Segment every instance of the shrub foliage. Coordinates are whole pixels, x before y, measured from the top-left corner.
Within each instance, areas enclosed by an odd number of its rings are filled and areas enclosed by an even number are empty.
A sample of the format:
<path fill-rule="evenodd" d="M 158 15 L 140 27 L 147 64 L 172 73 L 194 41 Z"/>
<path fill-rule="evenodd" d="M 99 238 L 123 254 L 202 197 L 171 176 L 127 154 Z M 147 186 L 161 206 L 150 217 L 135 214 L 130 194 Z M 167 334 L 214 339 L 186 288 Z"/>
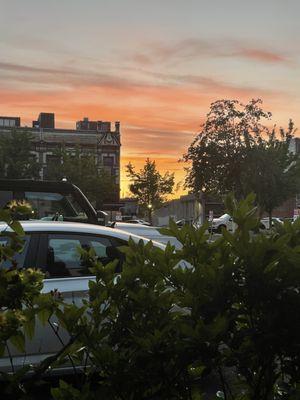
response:
<path fill-rule="evenodd" d="M 70 343 L 60 354 L 53 359 L 53 363 L 62 363 L 70 356 L 75 363 L 82 365 L 83 378 L 68 383 L 64 381 L 52 389 L 52 397 L 57 400 L 82 398 L 101 399 L 216 399 L 253 400 L 298 399 L 300 395 L 299 386 L 300 375 L 299 344 L 300 330 L 299 299 L 300 281 L 300 222 L 288 223 L 276 227 L 268 234 L 258 232 L 259 222 L 252 197 L 238 203 L 232 198 L 227 198 L 227 208 L 238 227 L 233 233 L 225 231 L 217 240 L 210 242 L 205 226 L 198 229 L 185 225 L 181 230 L 173 223 L 164 232 L 175 236 L 184 245 L 180 251 L 168 245 L 164 251 L 154 247 L 152 243 L 147 244 L 130 242 L 128 247 L 122 249 L 126 254 L 122 273 L 115 273 L 117 260 L 103 267 L 91 253 L 87 254 L 97 280 L 90 282 L 89 298 L 79 307 L 68 305 L 55 311 L 57 317 L 70 334 Z"/>

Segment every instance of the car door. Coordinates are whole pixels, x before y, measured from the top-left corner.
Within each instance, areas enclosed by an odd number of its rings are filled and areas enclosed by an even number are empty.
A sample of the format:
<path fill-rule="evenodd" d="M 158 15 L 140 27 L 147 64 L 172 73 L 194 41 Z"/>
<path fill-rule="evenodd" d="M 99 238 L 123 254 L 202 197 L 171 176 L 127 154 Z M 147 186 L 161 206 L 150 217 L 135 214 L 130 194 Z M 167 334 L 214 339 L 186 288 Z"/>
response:
<path fill-rule="evenodd" d="M 19 268 L 36 268 L 36 258 L 38 249 L 39 235 L 32 233 L 28 233 L 24 236 L 23 241 L 24 241 L 22 250 L 14 255 L 13 260 L 3 260 L 0 264 L 0 269 Z M 24 366 L 24 357 L 27 352 L 31 353 L 34 350 L 35 346 L 34 340 L 26 340 L 26 350 L 25 354 L 19 350 L 14 347 L 11 343 L 8 343 L 9 355 L 7 349 L 4 354 L 0 359 L 0 372 L 10 372 L 14 368 L 18 368 Z M 9 237 L 4 236 L 6 235 L 4 231 L 0 237 L 0 246 L 6 246 L 10 241 Z"/>
<path fill-rule="evenodd" d="M 37 263 L 42 267 L 46 275 L 44 282 L 43 292 L 46 293 L 58 291 L 66 303 L 80 305 L 82 304 L 82 300 L 88 296 L 89 281 L 96 279 L 90 272 L 88 267 L 81 256 L 79 249 L 86 249 L 93 248 L 98 258 L 105 264 L 111 260 L 109 249 L 117 244 L 114 239 L 107 236 L 102 236 L 86 234 L 81 234 L 65 232 L 60 233 L 54 232 L 53 233 L 41 234 L 39 248 Z M 31 353 L 27 355 L 27 362 L 37 362 L 49 355 L 58 352 L 69 339 L 67 332 L 59 325 L 58 321 L 53 318 L 45 326 L 39 325 L 34 338 L 34 347 L 30 348 Z"/>
<path fill-rule="evenodd" d="M 15 262 L 21 267 L 34 267 L 41 268 L 46 275 L 44 282 L 43 292 L 46 293 L 57 290 L 62 296 L 66 303 L 73 303 L 80 306 L 82 299 L 88 295 L 88 289 L 89 281 L 95 279 L 84 264 L 79 252 L 79 248 L 93 248 L 97 256 L 104 264 L 110 261 L 115 253 L 110 249 L 127 243 L 114 237 L 85 234 L 75 234 L 68 232 L 59 233 L 55 232 L 51 233 L 41 233 L 34 233 L 25 237 L 25 242 L 23 251 L 15 257 Z M 49 322 L 44 325 L 40 321 L 36 321 L 35 332 L 33 339 L 26 339 L 26 349 L 25 354 L 19 351 L 10 344 L 10 351 L 12 358 L 12 362 L 15 369 L 27 364 L 37 364 L 48 356 L 59 351 L 69 338 L 67 334 L 53 317 Z M 0 371 L 7 372 L 12 370 L 10 357 L 6 354 L 0 360 Z M 0 245 L 7 245 L 8 238 L 1 237 Z M 8 268 L 11 266 L 7 261 L 3 268 Z M 71 367 L 67 364 L 66 368 Z"/>

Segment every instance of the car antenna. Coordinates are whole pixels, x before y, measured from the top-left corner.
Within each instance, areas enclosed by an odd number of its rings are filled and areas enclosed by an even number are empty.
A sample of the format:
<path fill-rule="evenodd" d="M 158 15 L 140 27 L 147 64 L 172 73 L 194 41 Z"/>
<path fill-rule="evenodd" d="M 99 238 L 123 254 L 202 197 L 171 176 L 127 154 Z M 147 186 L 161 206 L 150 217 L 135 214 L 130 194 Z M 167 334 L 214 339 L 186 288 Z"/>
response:
<path fill-rule="evenodd" d="M 111 228 L 115 228 L 116 221 L 113 221 L 110 225 Z"/>

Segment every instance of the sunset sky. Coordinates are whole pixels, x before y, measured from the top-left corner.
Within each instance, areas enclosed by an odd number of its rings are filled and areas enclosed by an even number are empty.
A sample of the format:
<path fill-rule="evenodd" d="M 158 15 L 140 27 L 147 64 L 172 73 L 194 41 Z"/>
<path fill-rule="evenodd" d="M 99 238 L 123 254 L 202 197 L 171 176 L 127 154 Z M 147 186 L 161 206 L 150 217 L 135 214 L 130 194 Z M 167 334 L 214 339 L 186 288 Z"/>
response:
<path fill-rule="evenodd" d="M 130 161 L 140 168 L 147 157 L 155 159 L 161 172 L 168 170 L 175 173 L 177 182 L 183 180 L 183 166 L 178 161 L 198 131 L 212 101 L 223 98 L 232 98 L 244 101 L 259 97 L 263 99 L 265 108 L 273 113 L 273 122 L 286 126 L 290 117 L 300 129 L 300 0 L 206 0 L 0 0 L 0 115 L 21 116 L 23 124 L 29 124 L 41 112 L 55 112 L 57 127 L 74 128 L 76 121 L 87 115 L 90 119 L 121 121 L 123 166 Z M 122 173 L 122 195 L 126 194 L 126 178 Z"/>

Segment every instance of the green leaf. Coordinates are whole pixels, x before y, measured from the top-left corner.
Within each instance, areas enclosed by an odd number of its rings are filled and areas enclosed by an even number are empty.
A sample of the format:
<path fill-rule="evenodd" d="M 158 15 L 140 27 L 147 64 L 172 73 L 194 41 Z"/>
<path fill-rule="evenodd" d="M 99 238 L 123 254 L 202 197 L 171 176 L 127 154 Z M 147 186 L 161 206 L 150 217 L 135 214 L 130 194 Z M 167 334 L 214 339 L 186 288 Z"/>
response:
<path fill-rule="evenodd" d="M 43 323 L 41 324 L 45 324 L 48 320 L 51 314 L 51 311 L 50 310 L 45 308 L 45 309 L 40 310 L 38 313 L 38 316 L 39 320 Z"/>
<path fill-rule="evenodd" d="M 10 341 L 17 349 L 18 350 L 22 352 L 25 352 L 25 338 L 23 334 L 22 333 L 18 333 L 18 334 L 11 337 L 10 340 Z"/>
<path fill-rule="evenodd" d="M 18 221 L 13 221 L 10 225 L 11 229 L 13 229 L 18 235 L 22 236 L 24 235 L 24 231 L 21 225 Z"/>
<path fill-rule="evenodd" d="M 32 339 L 34 335 L 35 331 L 35 318 L 32 318 L 28 320 L 24 323 L 24 330 L 26 337 L 27 335 L 29 339 Z"/>
<path fill-rule="evenodd" d="M 9 210 L 6 210 L 0 209 L 0 221 L 2 221 L 6 223 L 10 222 L 11 220 L 11 216 Z"/>
<path fill-rule="evenodd" d="M 4 354 L 5 350 L 5 345 L 6 344 L 0 343 L 0 356 L 1 358 Z"/>

